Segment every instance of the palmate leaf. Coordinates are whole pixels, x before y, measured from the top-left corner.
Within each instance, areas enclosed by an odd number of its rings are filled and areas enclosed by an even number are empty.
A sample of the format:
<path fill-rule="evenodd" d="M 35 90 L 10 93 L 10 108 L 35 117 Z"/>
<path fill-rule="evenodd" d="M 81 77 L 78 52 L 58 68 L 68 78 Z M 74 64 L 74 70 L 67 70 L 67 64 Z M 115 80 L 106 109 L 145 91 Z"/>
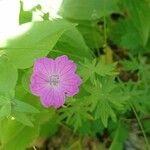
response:
<path fill-rule="evenodd" d="M 82 98 L 82 100 L 80 99 L 74 99 L 76 98 L 68 100 L 67 106 L 64 108 L 63 108 L 59 111 L 60 115 L 60 117 L 59 115 L 60 120 L 64 120 L 65 118 L 65 122 L 70 125 L 73 126 L 75 132 L 80 126 L 81 128 L 82 124 L 82 123 L 88 119 L 89 120 L 93 120 L 93 118 L 91 114 L 90 113 L 90 108 L 89 108 L 87 103 L 88 103 L 87 99 L 86 98 Z"/>
<path fill-rule="evenodd" d="M 12 39 L 8 40 L 6 47 L 5 45 L 5 50 L 6 54 L 9 59 L 17 68 L 22 69 L 28 68 L 32 66 L 34 60 L 37 58 L 46 56 L 52 49 L 62 34 L 67 30 L 76 25 L 63 20 L 55 20 L 53 21 L 46 21 L 40 22 L 28 23 L 21 25 L 19 29 L 22 30 L 30 25 L 30 29 L 23 34 L 19 35 L 15 35 Z"/>
<path fill-rule="evenodd" d="M 87 81 L 89 79 L 93 80 L 92 79 L 96 80 L 95 79 L 95 74 L 102 76 L 102 77 L 107 76 L 115 76 L 117 73 L 115 69 L 116 69 L 116 63 L 110 64 L 106 64 L 101 61 L 100 61 L 97 63 L 95 58 L 92 62 L 92 64 L 89 60 L 85 59 L 84 63 L 79 66 L 79 73 L 83 79 L 83 81 Z"/>
<path fill-rule="evenodd" d="M 116 119 L 116 115 L 114 111 L 113 109 L 112 111 L 112 107 L 111 109 L 110 105 L 107 100 L 103 99 L 105 100 L 100 100 L 97 104 L 96 108 L 95 109 L 95 119 L 99 119 L 100 118 L 104 126 L 107 127 L 108 125 L 108 121 L 109 117 L 114 121 L 116 122 L 117 118 Z"/>
<path fill-rule="evenodd" d="M 97 85 L 93 87 L 90 86 L 85 88 L 90 94 L 91 92 L 90 99 L 91 104 L 94 114 L 95 118 L 97 119 L 101 119 L 101 120 L 105 127 L 107 127 L 108 123 L 108 119 L 110 118 L 114 121 L 116 121 L 116 110 L 120 112 L 124 112 L 126 109 L 127 101 L 129 98 L 129 96 L 124 94 L 121 90 L 119 86 L 115 83 L 113 79 L 104 77 L 106 78 L 101 78 L 101 79 L 99 82 L 97 79 L 96 83 Z"/>

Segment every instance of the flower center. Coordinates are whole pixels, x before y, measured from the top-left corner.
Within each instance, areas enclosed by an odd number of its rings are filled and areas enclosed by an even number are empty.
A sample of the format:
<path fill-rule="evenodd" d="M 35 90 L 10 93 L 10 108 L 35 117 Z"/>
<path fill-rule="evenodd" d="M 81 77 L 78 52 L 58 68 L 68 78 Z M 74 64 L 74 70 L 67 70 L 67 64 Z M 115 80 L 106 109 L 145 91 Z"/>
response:
<path fill-rule="evenodd" d="M 51 75 L 49 79 L 49 84 L 52 86 L 58 86 L 58 85 L 60 81 L 59 80 L 59 76 L 57 75 Z"/>

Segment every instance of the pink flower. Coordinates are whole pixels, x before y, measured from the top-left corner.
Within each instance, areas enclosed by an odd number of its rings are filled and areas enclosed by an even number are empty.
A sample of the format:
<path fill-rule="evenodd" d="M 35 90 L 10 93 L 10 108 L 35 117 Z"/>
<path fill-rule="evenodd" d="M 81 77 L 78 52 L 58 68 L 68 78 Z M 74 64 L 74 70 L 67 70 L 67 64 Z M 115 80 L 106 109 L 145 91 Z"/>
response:
<path fill-rule="evenodd" d="M 69 60 L 67 56 L 63 55 L 64 56 L 57 57 L 54 61 L 53 59 L 45 58 L 37 59 L 35 62 L 33 70 L 33 73 L 31 77 L 31 81 L 30 88 L 32 93 L 37 96 L 40 96 L 41 103 L 42 103 L 44 107 L 48 107 L 51 106 L 55 108 L 58 108 L 64 104 L 66 95 L 67 96 L 73 96 L 78 93 L 80 84 L 81 84 L 81 80 L 79 76 L 75 73 L 76 69 L 76 64 L 71 60 Z"/>

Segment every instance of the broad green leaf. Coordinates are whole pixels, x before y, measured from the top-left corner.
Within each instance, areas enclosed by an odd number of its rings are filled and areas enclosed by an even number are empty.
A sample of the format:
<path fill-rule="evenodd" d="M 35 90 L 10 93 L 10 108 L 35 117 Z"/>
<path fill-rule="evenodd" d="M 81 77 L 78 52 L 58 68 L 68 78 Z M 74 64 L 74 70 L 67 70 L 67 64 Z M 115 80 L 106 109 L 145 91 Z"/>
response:
<path fill-rule="evenodd" d="M 0 95 L 0 106 L 2 106 L 10 101 L 10 99 L 9 98 L 2 95 Z"/>
<path fill-rule="evenodd" d="M 1 107 L 0 110 L 0 120 L 4 118 L 3 117 L 9 116 L 11 112 L 11 104 L 9 103 L 7 103 Z"/>
<path fill-rule="evenodd" d="M 32 72 L 32 69 L 28 69 L 30 70 L 25 71 L 22 77 L 21 82 L 24 89 L 28 92 L 30 92 L 30 80 Z"/>
<path fill-rule="evenodd" d="M 65 18 L 73 20 L 95 20 L 99 19 L 104 16 L 111 14 L 113 12 L 117 12 L 118 10 L 117 4 L 117 0 L 74 0 L 63 0 L 63 2 L 60 8 L 59 14 Z"/>
<path fill-rule="evenodd" d="M 149 23 L 150 17 L 150 7 L 148 6 L 148 2 L 147 2 L 143 0 L 142 1 L 140 0 L 124 0 L 125 8 L 126 8 L 128 12 L 130 17 L 131 17 L 132 22 L 131 22 L 137 30 L 137 31 L 139 34 L 142 40 L 143 45 L 146 45 L 148 39 L 150 27 L 150 21 Z"/>
<path fill-rule="evenodd" d="M 80 32 L 74 27 L 69 30 L 65 31 L 58 41 L 55 47 L 56 50 L 53 50 L 55 51 L 51 53 L 61 54 L 65 54 L 71 57 L 72 59 L 80 61 L 84 61 L 83 60 L 85 57 L 89 59 L 93 58 L 92 57 L 92 53 L 90 49 L 89 49 L 85 43 L 85 42 Z M 60 51 L 57 51 L 58 50 Z"/>
<path fill-rule="evenodd" d="M 29 117 L 29 115 L 28 117 L 25 113 L 14 111 L 13 111 L 12 115 L 16 121 L 18 121 L 23 124 L 28 126 L 33 127 L 34 126 Z"/>
<path fill-rule="evenodd" d="M 16 67 L 6 58 L 0 57 L 0 93 L 5 93 L 13 90 L 15 87 L 17 81 L 18 73 Z"/>
<path fill-rule="evenodd" d="M 96 23 L 94 24 L 93 24 L 90 22 L 80 23 L 79 21 L 79 25 L 77 27 L 82 34 L 84 38 L 86 43 L 92 50 L 94 49 L 98 49 L 103 46 L 104 42 L 104 37 L 103 33 L 100 32 L 100 28 L 99 27 Z"/>
<path fill-rule="evenodd" d="M 134 0 L 130 1 L 131 0 L 124 0 L 120 3 L 123 4 L 124 4 L 123 9 L 126 10 L 126 11 L 128 15 L 123 19 L 119 20 L 115 27 L 110 30 L 112 30 L 112 34 L 111 32 L 110 36 L 113 42 L 120 46 L 126 48 L 133 50 L 135 50 L 132 52 L 136 53 L 140 51 L 145 51 L 150 48 L 146 47 L 146 44 L 148 44 L 149 36 L 150 24 L 149 19 L 150 21 L 150 8 L 148 4 L 149 3 L 144 0 L 137 0 L 139 1 Z"/>
<path fill-rule="evenodd" d="M 37 58 L 46 56 L 52 49 L 60 37 L 63 33 L 65 31 L 69 29 L 74 26 L 76 25 L 63 20 L 54 20 L 52 21 L 45 21 L 41 22 L 27 23 L 20 26 L 20 29 L 23 29 L 29 26 L 30 25 L 31 26 L 30 29 L 23 34 L 21 35 L 17 35 L 8 41 L 5 50 L 6 48 L 6 54 L 11 62 L 16 65 L 17 68 L 22 69 L 28 68 L 32 66 L 34 62 L 35 59 Z"/>
<path fill-rule="evenodd" d="M 39 132 L 39 124 L 37 123 L 33 126 L 35 127 L 29 127 L 21 124 L 14 120 L 5 120 L 0 124 L 1 138 L 2 148 L 5 150 L 25 150 L 35 139 L 38 136 Z"/>

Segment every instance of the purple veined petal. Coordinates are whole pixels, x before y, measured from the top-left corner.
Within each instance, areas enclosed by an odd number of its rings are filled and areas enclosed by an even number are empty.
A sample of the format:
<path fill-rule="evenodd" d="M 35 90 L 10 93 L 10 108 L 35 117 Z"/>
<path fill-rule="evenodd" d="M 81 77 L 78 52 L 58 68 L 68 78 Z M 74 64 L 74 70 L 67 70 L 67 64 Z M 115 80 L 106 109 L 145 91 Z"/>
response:
<path fill-rule="evenodd" d="M 65 95 L 70 97 L 76 95 L 79 91 L 79 87 L 78 86 L 68 85 L 64 85 L 61 87 L 63 87 Z"/>
<path fill-rule="evenodd" d="M 69 74 L 71 75 L 67 74 L 69 75 L 64 75 L 62 79 L 62 88 L 64 89 L 66 97 L 67 96 L 73 96 L 79 92 L 79 87 L 82 82 L 79 76 L 75 74 Z"/>
<path fill-rule="evenodd" d="M 52 73 L 53 73 L 55 68 L 54 61 L 53 59 L 43 58 L 39 58 L 41 59 L 37 59 L 35 62 L 33 72 L 36 73 L 40 73 L 44 75 L 48 76 Z"/>
<path fill-rule="evenodd" d="M 74 73 L 70 73 L 72 74 L 66 74 L 63 76 L 62 76 L 61 80 L 62 84 L 71 84 L 77 86 L 75 85 L 79 86 L 82 82 L 81 78 L 77 75 Z"/>
<path fill-rule="evenodd" d="M 60 76 L 62 76 L 68 73 L 75 73 L 76 69 L 76 65 L 73 61 L 69 61 L 65 63 L 67 64 L 63 67 L 65 68 L 61 68 L 63 69 L 60 71 Z"/>
<path fill-rule="evenodd" d="M 57 71 L 60 75 L 60 73 L 65 66 L 66 66 L 66 62 L 68 61 L 68 57 L 65 55 L 58 57 L 55 59 Z"/>
<path fill-rule="evenodd" d="M 55 59 L 56 63 L 57 70 L 60 75 L 62 75 L 67 72 L 75 72 L 76 70 L 76 65 L 71 59 L 70 61 L 66 55 L 62 55 L 64 56 L 61 56 Z"/>
<path fill-rule="evenodd" d="M 39 75 L 41 74 L 34 74 L 36 73 L 32 74 L 31 79 L 30 89 L 33 94 L 37 96 L 40 96 L 41 92 L 42 94 L 44 90 L 44 93 L 47 88 L 48 90 L 48 84 L 46 80 L 47 79 L 41 76 Z"/>
<path fill-rule="evenodd" d="M 41 102 L 43 105 L 43 106 L 47 108 L 51 106 L 55 108 L 57 108 L 61 107 L 64 103 L 65 96 L 63 92 L 52 89 L 53 90 L 49 90 L 47 93 L 43 93 L 41 96 Z"/>

